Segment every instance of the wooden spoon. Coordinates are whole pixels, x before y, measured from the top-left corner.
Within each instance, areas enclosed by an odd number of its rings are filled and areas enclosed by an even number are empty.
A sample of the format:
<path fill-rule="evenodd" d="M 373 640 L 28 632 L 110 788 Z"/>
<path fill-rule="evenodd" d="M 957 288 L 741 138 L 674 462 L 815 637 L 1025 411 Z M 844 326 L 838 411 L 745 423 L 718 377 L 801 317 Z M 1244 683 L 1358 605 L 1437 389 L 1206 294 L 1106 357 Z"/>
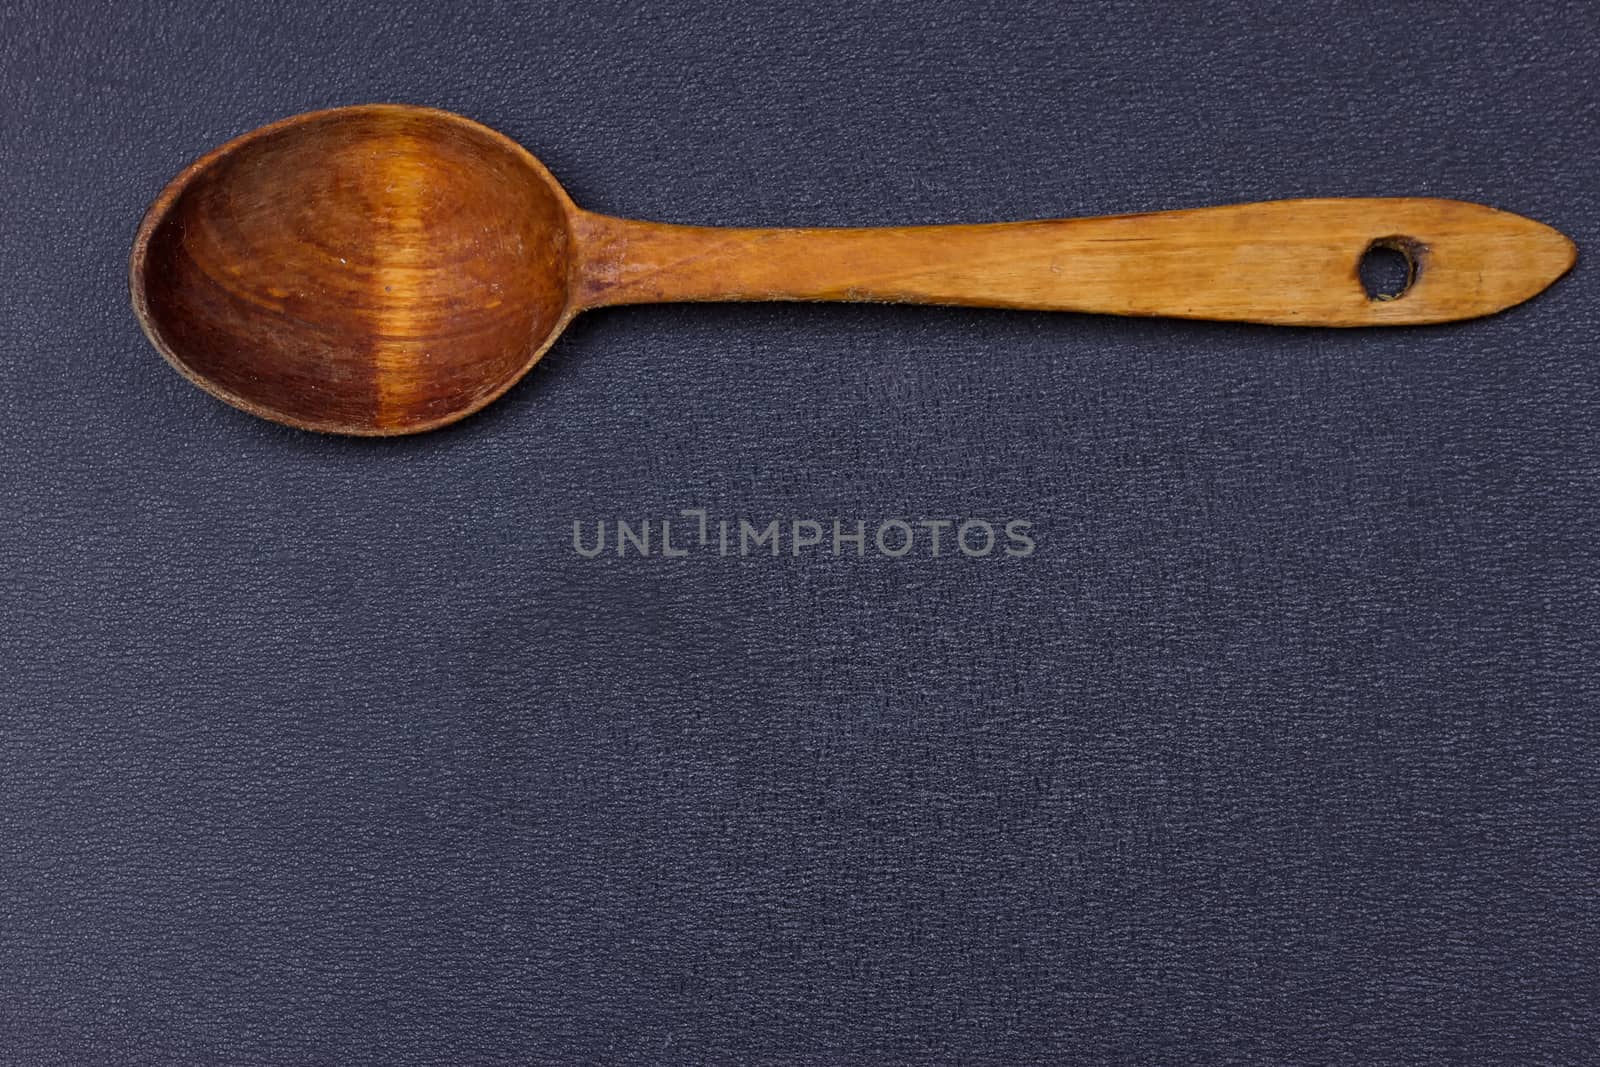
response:
<path fill-rule="evenodd" d="M 453 113 L 411 106 L 372 105 L 313 112 L 277 122 L 231 141 L 192 164 L 162 191 L 139 228 L 129 267 L 134 309 L 152 344 L 187 378 L 224 401 L 266 418 L 310 430 L 370 435 L 420 432 L 458 420 L 491 402 L 525 374 L 578 311 L 601 306 L 658 301 L 820 300 L 934 303 L 1326 326 L 1434 323 L 1485 315 L 1527 300 L 1549 285 L 1575 262 L 1575 246 L 1559 232 L 1531 220 L 1479 205 L 1438 199 L 1327 199 L 1284 201 L 1101 218 L 884 229 L 713 229 L 623 220 L 580 210 L 537 159 L 505 136 Z M 1400 250 L 1410 266 L 1410 283 L 1396 300 L 1368 297 L 1357 264 L 1374 245 Z"/>

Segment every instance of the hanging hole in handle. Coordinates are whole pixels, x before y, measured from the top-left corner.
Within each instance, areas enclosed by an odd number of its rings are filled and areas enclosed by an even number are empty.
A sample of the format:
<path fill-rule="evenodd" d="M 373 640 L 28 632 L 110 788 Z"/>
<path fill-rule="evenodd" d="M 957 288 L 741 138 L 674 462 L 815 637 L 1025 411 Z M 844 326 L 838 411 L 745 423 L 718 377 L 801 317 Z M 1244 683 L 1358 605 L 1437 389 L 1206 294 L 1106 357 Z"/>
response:
<path fill-rule="evenodd" d="M 1421 256 L 1424 246 L 1413 238 L 1395 235 L 1373 239 L 1364 251 L 1358 264 L 1359 279 L 1369 299 L 1382 302 L 1397 300 L 1404 296 L 1415 283 L 1419 273 Z"/>

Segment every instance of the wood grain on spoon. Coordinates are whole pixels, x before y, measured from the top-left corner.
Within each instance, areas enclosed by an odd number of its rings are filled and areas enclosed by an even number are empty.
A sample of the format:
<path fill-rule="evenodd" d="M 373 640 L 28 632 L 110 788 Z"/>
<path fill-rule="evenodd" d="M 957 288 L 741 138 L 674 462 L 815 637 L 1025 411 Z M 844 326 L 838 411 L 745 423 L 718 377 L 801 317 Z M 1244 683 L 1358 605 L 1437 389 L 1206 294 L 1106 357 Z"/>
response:
<path fill-rule="evenodd" d="M 1557 231 L 1517 215 L 1458 201 L 1408 198 L 1295 200 L 1103 218 L 879 229 L 715 229 L 630 221 L 582 211 L 534 157 L 502 135 L 447 111 L 376 104 L 298 116 L 242 136 L 199 160 L 171 183 L 149 210 L 134 245 L 130 276 L 136 312 L 151 341 L 180 372 L 215 395 L 255 414 L 307 429 L 360 434 L 408 434 L 444 425 L 483 407 L 525 374 L 575 313 L 591 307 L 656 301 L 821 300 L 932 303 L 1325 326 L 1395 325 L 1451 321 L 1489 314 L 1533 297 L 1572 266 L 1576 248 Z M 1414 280 L 1397 300 L 1372 300 L 1358 277 L 1359 260 L 1374 243 L 1402 250 L 1412 265 Z"/>

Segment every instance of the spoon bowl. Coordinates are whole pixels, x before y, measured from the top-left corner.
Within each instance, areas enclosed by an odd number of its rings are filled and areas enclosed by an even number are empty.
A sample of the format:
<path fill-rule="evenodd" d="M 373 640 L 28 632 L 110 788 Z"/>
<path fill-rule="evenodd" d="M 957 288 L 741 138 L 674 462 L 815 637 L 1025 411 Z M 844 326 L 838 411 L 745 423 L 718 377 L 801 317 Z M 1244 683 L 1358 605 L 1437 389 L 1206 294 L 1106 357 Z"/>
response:
<path fill-rule="evenodd" d="M 311 113 L 256 130 L 209 153 L 180 175 L 150 208 L 135 244 L 130 271 L 136 311 L 155 347 L 187 378 L 229 403 L 267 418 L 310 429 L 357 434 L 415 433 L 452 421 L 483 407 L 516 382 L 552 343 L 568 319 L 569 198 L 537 159 L 503 135 L 452 113 L 412 107 L 365 106 Z"/>

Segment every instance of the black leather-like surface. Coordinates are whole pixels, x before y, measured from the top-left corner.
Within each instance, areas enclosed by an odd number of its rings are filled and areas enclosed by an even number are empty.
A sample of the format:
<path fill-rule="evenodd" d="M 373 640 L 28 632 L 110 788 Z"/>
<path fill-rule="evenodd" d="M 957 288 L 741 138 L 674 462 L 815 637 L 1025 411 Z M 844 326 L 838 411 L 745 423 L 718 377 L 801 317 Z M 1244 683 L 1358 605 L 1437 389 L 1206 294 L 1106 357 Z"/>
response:
<path fill-rule="evenodd" d="M 164 182 L 201 151 L 269 119 L 334 104 L 397 99 L 457 109 L 528 144 L 586 207 L 705 224 L 894 224 L 1108 213 L 1304 195 L 1444 195 L 1510 208 L 1600 248 L 1594 9 L 1590 4 L 1370 7 L 922 3 L 446 5 L 425 2 L 94 6 L 25 0 L 0 9 L 0 1060 L 7 1064 L 696 1062 L 1593 1063 L 1600 1026 L 1600 846 L 1595 287 L 1586 264 L 1535 302 L 1483 322 L 1407 331 L 1311 331 L 942 309 L 782 306 L 637 308 L 585 315 L 527 381 L 479 417 L 427 437 L 375 443 L 304 435 L 238 414 L 181 381 L 144 342 L 127 307 L 124 266 L 137 219 Z M 583 559 L 571 546 L 571 521 L 655 517 L 698 506 L 721 518 L 1019 517 L 1035 523 L 1032 557 Z"/>

